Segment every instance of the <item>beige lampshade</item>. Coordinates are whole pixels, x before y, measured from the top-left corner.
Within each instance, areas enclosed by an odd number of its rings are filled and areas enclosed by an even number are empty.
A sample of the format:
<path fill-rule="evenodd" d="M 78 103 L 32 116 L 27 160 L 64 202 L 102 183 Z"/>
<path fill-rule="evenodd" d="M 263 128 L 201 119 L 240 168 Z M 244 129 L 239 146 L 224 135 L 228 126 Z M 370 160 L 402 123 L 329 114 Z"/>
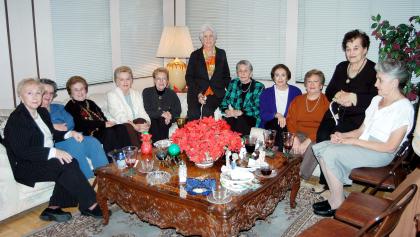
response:
<path fill-rule="evenodd" d="M 188 58 L 193 50 L 194 50 L 191 38 L 188 27 L 184 26 L 165 26 L 161 36 L 159 47 L 157 51 L 156 57 L 180 58 Z"/>

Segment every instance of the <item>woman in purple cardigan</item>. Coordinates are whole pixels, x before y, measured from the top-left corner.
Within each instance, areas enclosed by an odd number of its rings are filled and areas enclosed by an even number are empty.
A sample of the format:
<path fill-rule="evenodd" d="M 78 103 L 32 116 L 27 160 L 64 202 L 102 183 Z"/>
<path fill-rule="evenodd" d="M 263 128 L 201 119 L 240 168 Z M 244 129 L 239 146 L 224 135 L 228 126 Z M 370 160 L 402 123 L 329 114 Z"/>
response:
<path fill-rule="evenodd" d="M 261 120 L 260 127 L 267 129 L 273 129 L 277 131 L 275 145 L 278 146 L 278 150 L 281 151 L 283 150 L 282 132 L 287 131 L 286 124 L 286 118 L 290 103 L 297 96 L 302 94 L 300 89 L 287 83 L 291 77 L 291 73 L 288 67 L 283 64 L 277 64 L 272 68 L 271 73 L 271 77 L 275 84 L 271 87 L 264 90 L 260 96 L 260 116 Z"/>

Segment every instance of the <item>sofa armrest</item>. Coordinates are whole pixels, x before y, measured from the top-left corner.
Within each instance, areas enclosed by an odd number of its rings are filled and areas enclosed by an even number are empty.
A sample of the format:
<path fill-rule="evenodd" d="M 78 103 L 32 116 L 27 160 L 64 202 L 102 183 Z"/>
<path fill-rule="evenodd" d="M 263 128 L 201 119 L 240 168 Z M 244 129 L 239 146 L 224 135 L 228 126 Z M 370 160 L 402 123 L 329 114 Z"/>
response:
<path fill-rule="evenodd" d="M 19 195 L 17 182 L 15 181 L 10 164 L 8 159 L 6 150 L 4 146 L 0 144 L 0 190 L 1 190 L 0 195 L 0 210 L 2 210 L 0 213 L 0 220 L 7 218 L 10 214 L 14 212 L 19 201 Z"/>

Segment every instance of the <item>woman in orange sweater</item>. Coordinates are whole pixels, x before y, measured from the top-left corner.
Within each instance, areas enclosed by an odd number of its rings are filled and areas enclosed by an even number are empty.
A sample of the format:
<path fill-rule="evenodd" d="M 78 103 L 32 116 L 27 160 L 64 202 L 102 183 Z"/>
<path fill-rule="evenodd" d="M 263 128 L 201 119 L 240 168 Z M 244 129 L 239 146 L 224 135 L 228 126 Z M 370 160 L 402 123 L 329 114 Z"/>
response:
<path fill-rule="evenodd" d="M 322 88 L 324 84 L 325 80 L 324 74 L 318 70 L 314 69 L 309 71 L 305 74 L 304 83 L 307 93 L 296 97 L 292 102 L 289 109 L 286 121 L 288 131 L 296 134 L 292 149 L 295 154 L 303 155 L 303 161 L 301 167 L 301 175 L 305 180 L 310 178 L 317 164 L 317 162 L 314 156 L 311 147 L 316 141 L 316 136 L 318 128 L 323 117 L 329 106 L 329 102 L 326 96 L 322 92 Z"/>

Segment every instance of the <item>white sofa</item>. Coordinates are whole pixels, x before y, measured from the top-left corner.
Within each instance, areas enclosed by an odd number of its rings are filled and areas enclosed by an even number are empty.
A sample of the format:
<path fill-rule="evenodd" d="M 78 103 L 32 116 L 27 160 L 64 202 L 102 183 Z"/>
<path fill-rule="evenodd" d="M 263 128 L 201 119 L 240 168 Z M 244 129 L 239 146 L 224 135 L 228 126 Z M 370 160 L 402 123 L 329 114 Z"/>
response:
<path fill-rule="evenodd" d="M 0 221 L 28 209 L 43 203 L 48 202 L 53 190 L 54 182 L 46 182 L 36 183 L 34 188 L 23 185 L 16 182 L 13 175 L 7 155 L 6 151 L 3 145 L 0 144 L 0 217 Z M 106 100 L 106 93 L 96 93 L 90 95 L 89 98 L 98 104 L 106 115 L 108 115 Z M 0 109 L 0 133 L 4 138 L 3 131 L 7 118 L 13 110 L 8 110 Z M 182 111 L 181 116 L 186 116 L 187 108 L 186 93 L 181 93 L 177 95 L 180 99 Z M 171 133 L 176 127 L 175 123 L 171 128 Z"/>

